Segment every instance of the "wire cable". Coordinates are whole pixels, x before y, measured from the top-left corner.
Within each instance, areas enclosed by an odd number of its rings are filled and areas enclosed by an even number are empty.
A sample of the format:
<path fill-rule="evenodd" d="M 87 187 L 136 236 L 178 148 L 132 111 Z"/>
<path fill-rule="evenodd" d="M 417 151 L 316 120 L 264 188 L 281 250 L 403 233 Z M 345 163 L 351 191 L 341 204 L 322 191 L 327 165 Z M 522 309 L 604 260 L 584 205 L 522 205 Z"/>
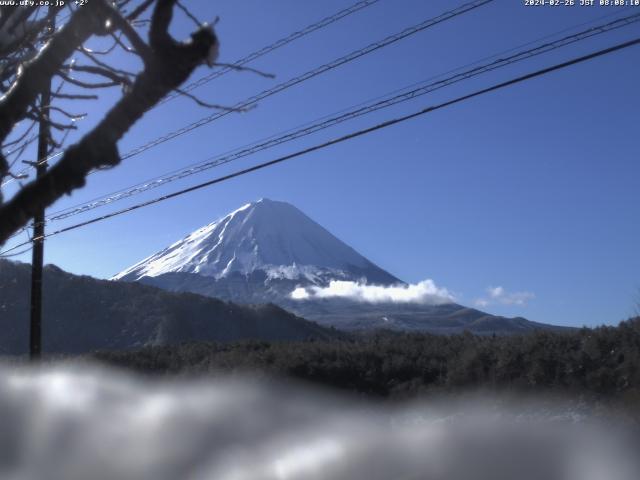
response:
<path fill-rule="evenodd" d="M 430 18 L 422 22 L 360 49 L 313 69 L 235 104 L 230 108 L 202 118 L 183 127 L 152 140 L 121 155 L 121 160 L 125 160 L 212 122 L 232 113 L 249 109 L 255 107 L 260 101 L 310 79 L 332 70 L 357 59 L 445 21 L 449 20 L 494 1 L 495 0 L 473 0 L 454 9 L 447 11 L 436 17 Z M 44 159 L 46 161 L 63 154 L 62 150 Z"/>
<path fill-rule="evenodd" d="M 325 27 L 347 16 L 357 12 L 378 2 L 380 0 L 364 0 L 357 2 L 349 7 L 324 18 L 304 28 L 278 40 L 273 43 L 247 55 L 241 59 L 237 60 L 231 65 L 223 67 L 181 88 L 182 91 L 187 92 L 193 90 L 214 80 L 238 67 L 240 67 L 307 35 L 315 31 Z M 173 92 L 165 97 L 158 105 L 165 103 L 172 99 L 180 96 L 179 92 Z"/>
<path fill-rule="evenodd" d="M 254 107 L 258 102 L 308 80 L 390 45 L 410 36 L 492 2 L 495 0 L 475 0 L 445 12 L 438 16 L 426 20 L 387 37 L 332 61 L 322 65 L 235 104 L 229 109 L 209 115 L 178 129 L 161 136 L 133 149 L 121 156 L 123 160 L 130 158 L 154 147 L 185 134 L 221 118 L 231 113 Z"/>
<path fill-rule="evenodd" d="M 0 259 L 5 258 L 16 257 L 24 254 L 32 250 L 32 245 L 29 245 L 28 247 L 18 252 L 8 254 L 4 253 L 0 253 Z"/>
<path fill-rule="evenodd" d="M 39 237 L 33 238 L 31 242 L 37 241 L 86 226 L 179 196 L 238 177 L 326 148 L 380 130 L 471 99 L 492 92 L 581 63 L 640 44 L 640 37 L 603 49 L 514 78 L 476 91 L 436 105 L 427 107 L 412 113 L 398 117 L 352 133 L 271 160 L 196 185 L 101 216 L 72 225 Z M 4 251 L 0 255 L 8 253 L 30 243 L 24 242 Z"/>
<path fill-rule="evenodd" d="M 144 192 L 253 154 L 312 134 L 346 121 L 404 102 L 408 101 L 461 81 L 549 52 L 615 29 L 640 21 L 640 12 L 605 24 L 596 26 L 588 29 L 505 57 L 499 58 L 492 62 L 470 69 L 441 80 L 423 85 L 382 100 L 365 104 L 341 114 L 327 117 L 315 123 L 308 124 L 296 130 L 291 130 L 279 136 L 272 136 L 261 142 L 257 142 L 225 154 L 210 157 L 203 161 L 115 192 L 53 213 L 47 217 L 47 221 L 58 221 Z"/>
<path fill-rule="evenodd" d="M 361 0 L 352 5 L 288 35 L 280 39 L 275 42 L 249 54 L 230 65 L 221 68 L 181 88 L 181 92 L 187 92 L 206 84 L 233 70 L 259 58 L 269 53 L 293 42 L 315 31 L 328 26 L 352 14 L 362 10 L 380 1 L 381 0 Z M 173 92 L 166 96 L 157 104 L 152 109 L 177 97 L 182 95 L 177 92 Z M 58 151 L 44 159 L 39 163 L 44 163 L 58 157 L 64 153 L 64 151 Z M 20 171 L 19 175 L 23 175 L 33 166 Z M 61 19 L 63 20 L 71 16 L 71 13 Z M 11 182 L 9 180 L 1 185 L 3 186 Z"/>

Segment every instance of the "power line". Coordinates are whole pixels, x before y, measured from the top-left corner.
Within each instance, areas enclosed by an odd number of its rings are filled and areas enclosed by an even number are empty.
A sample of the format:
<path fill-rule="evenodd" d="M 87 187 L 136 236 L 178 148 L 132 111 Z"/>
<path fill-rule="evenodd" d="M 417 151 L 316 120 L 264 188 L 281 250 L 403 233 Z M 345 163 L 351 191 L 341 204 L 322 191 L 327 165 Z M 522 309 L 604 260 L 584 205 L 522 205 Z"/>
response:
<path fill-rule="evenodd" d="M 254 106 L 260 101 L 310 79 L 357 59 L 438 24 L 490 3 L 495 0 L 474 0 L 442 14 L 405 29 L 382 40 L 372 43 L 365 47 L 354 51 L 346 55 L 313 69 L 235 104 L 229 109 L 207 116 L 137 147 L 121 156 L 122 160 L 130 158 L 158 145 L 166 142 L 212 122 L 235 111 L 245 110 Z"/>
<path fill-rule="evenodd" d="M 408 101 L 461 81 L 549 52 L 615 29 L 640 21 L 640 12 L 605 24 L 596 26 L 580 32 L 507 56 L 438 81 L 429 83 L 382 100 L 364 105 L 341 114 L 327 117 L 316 123 L 309 124 L 299 129 L 290 131 L 279 136 L 270 137 L 264 141 L 251 144 L 226 154 L 216 155 L 196 164 L 146 181 L 127 188 L 54 213 L 47 217 L 47 221 L 55 221 L 65 219 L 164 185 L 273 147 L 298 139 L 352 119 L 404 102 Z"/>
<path fill-rule="evenodd" d="M 357 12 L 378 2 L 380 0 L 364 0 L 355 3 L 349 7 L 324 18 L 304 28 L 278 40 L 271 44 L 251 53 L 244 57 L 232 63 L 232 65 L 221 68 L 181 88 L 182 91 L 188 92 L 214 80 L 238 67 L 242 66 L 307 35 L 315 31 L 325 27 L 353 13 Z M 173 92 L 165 97 L 159 104 L 164 103 L 181 95 L 177 92 Z"/>
<path fill-rule="evenodd" d="M 0 254 L 0 258 L 5 258 L 16 257 L 28 252 L 32 250 L 32 245 L 29 245 L 28 247 L 18 252 L 7 254 L 4 253 Z M 30 241 L 27 243 L 31 243 Z M 24 245 L 24 244 L 25 243 L 21 244 Z"/>
<path fill-rule="evenodd" d="M 120 156 L 122 160 L 128 159 L 156 146 L 171 140 L 210 123 L 234 112 L 242 111 L 256 106 L 258 102 L 303 82 L 392 44 L 405 38 L 463 14 L 494 1 L 495 0 L 474 0 L 451 10 L 447 11 L 436 17 L 431 18 L 367 46 L 301 74 L 249 98 L 237 103 L 228 109 L 202 118 L 183 127 L 152 140 Z M 64 153 L 58 152 L 46 159 L 47 161 Z"/>
<path fill-rule="evenodd" d="M 362 10 L 380 1 L 381 0 L 361 0 L 350 6 L 309 25 L 302 29 L 294 32 L 287 36 L 280 39 L 275 42 L 247 55 L 230 65 L 225 66 L 181 88 L 181 92 L 187 92 L 206 84 L 235 69 L 242 66 L 307 35 L 332 24 L 352 14 Z M 173 92 L 166 96 L 157 104 L 152 109 L 181 95 L 179 92 Z M 64 151 L 59 151 L 48 156 L 42 163 L 48 162 L 64 153 Z M 24 169 L 17 175 L 22 175 L 28 172 L 32 166 Z M 9 180 L 1 185 L 4 186 L 13 180 Z M 63 20 L 71 16 L 69 13 Z"/>
<path fill-rule="evenodd" d="M 516 84 L 599 57 L 640 44 L 640 37 L 613 46 L 517 77 L 451 100 L 432 106 L 375 125 L 284 156 L 237 171 L 193 186 L 98 217 L 69 226 L 31 240 L 36 241 L 73 230 L 117 216 L 176 197 L 262 169 L 338 144 L 412 119 L 471 99 Z M 0 253 L 2 255 L 22 247 L 31 242 L 24 242 Z"/>
<path fill-rule="evenodd" d="M 260 101 L 310 79 L 399 41 L 410 36 L 492 2 L 495 0 L 474 0 L 458 7 L 426 20 L 364 47 L 288 80 L 236 104 L 229 109 L 204 117 L 181 128 L 168 133 L 131 150 L 120 156 L 122 160 L 130 158 L 158 145 L 162 144 L 221 118 L 231 113 L 252 108 Z M 63 152 L 59 152 L 53 156 L 59 155 Z"/>
<path fill-rule="evenodd" d="M 411 100 L 430 92 L 476 75 L 497 69 L 570 44 L 640 21 L 639 14 L 630 15 L 604 24 L 595 26 L 585 30 L 494 61 L 446 79 L 408 91 L 402 91 L 433 79 L 441 77 L 452 72 L 457 72 L 468 66 L 476 65 L 484 60 L 498 57 L 534 43 L 614 15 L 609 13 L 596 19 L 567 28 L 555 33 L 510 49 L 433 77 L 422 82 L 391 93 L 386 96 L 399 92 L 403 93 L 368 106 L 366 101 L 356 107 L 363 107 L 353 111 L 343 110 L 344 114 L 337 117 L 326 116 L 319 120 L 329 119 L 314 125 L 311 121 L 297 131 L 291 129 L 286 134 L 279 137 L 275 135 L 267 138 L 262 143 L 256 142 L 221 155 L 215 156 L 186 168 L 171 172 L 163 177 L 157 177 L 123 190 L 56 212 L 47 218 L 47 221 L 61 220 L 114 202 L 186 177 L 272 147 L 316 132 L 342 122 L 404 101 Z M 17 237 L 26 227 L 13 234 L 10 238 Z"/>

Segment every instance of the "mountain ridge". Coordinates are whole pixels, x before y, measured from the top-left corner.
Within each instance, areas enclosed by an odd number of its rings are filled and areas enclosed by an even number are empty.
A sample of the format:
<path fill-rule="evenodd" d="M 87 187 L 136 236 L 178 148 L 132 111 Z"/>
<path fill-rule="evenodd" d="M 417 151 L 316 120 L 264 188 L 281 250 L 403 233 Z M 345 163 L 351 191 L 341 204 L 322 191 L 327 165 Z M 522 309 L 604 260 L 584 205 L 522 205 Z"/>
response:
<path fill-rule="evenodd" d="M 418 297 L 407 294 L 415 286 L 409 285 L 365 258 L 292 205 L 263 198 L 235 210 L 226 216 L 195 231 L 164 249 L 114 276 L 115 280 L 134 281 L 151 285 L 170 291 L 186 291 L 240 303 L 273 303 L 306 319 L 343 330 L 375 329 L 379 328 L 447 334 L 468 330 L 480 334 L 520 332 L 540 328 L 557 328 L 519 318 L 509 319 L 456 304 L 445 289 L 439 289 L 431 282 L 431 294 Z M 359 291 L 384 292 L 388 301 L 370 301 L 356 296 Z M 395 302 L 391 290 L 403 298 Z M 315 298 L 313 292 L 324 294 Z"/>
<path fill-rule="evenodd" d="M 258 270 L 266 272 L 268 277 L 288 279 L 305 279 L 313 283 L 324 284 L 326 278 L 368 278 L 382 284 L 404 283 L 361 255 L 295 207 L 287 203 L 262 198 L 237 209 L 218 220 L 200 228 L 162 250 L 146 258 L 112 277 L 112 280 L 138 281 L 143 277 L 155 277 L 168 273 L 192 273 L 218 279 L 226 277 L 234 273 L 249 274 Z"/>
<path fill-rule="evenodd" d="M 215 341 L 228 342 L 248 339 L 265 340 L 295 340 L 340 338 L 341 334 L 299 317 L 275 305 L 241 305 L 187 292 L 170 292 L 142 284 L 125 282 L 115 282 L 71 274 L 53 265 L 44 267 L 43 328 L 43 352 L 48 353 L 82 353 L 95 350 L 120 350 L 152 345 L 165 345 L 196 341 Z M 22 354 L 27 352 L 29 343 L 29 321 L 30 265 L 0 258 L 0 323 L 3 333 L 0 337 L 0 354 Z"/>

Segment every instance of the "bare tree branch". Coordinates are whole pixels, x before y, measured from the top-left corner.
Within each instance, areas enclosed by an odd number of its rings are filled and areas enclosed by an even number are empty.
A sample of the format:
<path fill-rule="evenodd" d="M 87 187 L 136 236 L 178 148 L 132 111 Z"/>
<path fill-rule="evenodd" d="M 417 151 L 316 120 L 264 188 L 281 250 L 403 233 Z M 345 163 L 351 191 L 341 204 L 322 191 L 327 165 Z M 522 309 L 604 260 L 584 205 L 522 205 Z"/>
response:
<path fill-rule="evenodd" d="M 275 78 L 274 74 L 266 72 L 250 67 L 235 64 L 225 63 L 220 63 L 216 62 L 211 64 L 211 66 L 216 67 L 222 67 L 237 71 L 244 71 L 253 73 L 263 77 L 271 79 Z"/>
<path fill-rule="evenodd" d="M 37 122 L 32 121 L 27 129 L 16 139 L 12 141 L 6 143 L 2 145 L 3 149 L 13 145 L 15 145 L 21 142 L 30 133 L 35 126 Z"/>
<path fill-rule="evenodd" d="M 170 92 L 180 86 L 191 74 L 196 67 L 210 60 L 212 51 L 217 51 L 218 41 L 211 27 L 203 27 L 192 34 L 189 42 L 177 42 L 170 36 L 168 29 L 171 22 L 175 0 L 157 0 L 152 16 L 149 38 L 150 42 L 149 56 L 145 59 L 144 69 L 136 78 L 131 87 L 98 124 L 77 143 L 69 147 L 59 161 L 41 177 L 25 186 L 8 202 L 0 208 L 0 245 L 12 234 L 25 225 L 41 209 L 50 205 L 61 197 L 84 185 L 89 172 L 95 169 L 113 167 L 121 162 L 116 144 L 128 130 L 151 108 Z M 50 41 L 57 44 L 62 51 L 49 60 L 55 68 L 46 64 L 35 70 L 53 75 L 64 61 L 64 54 L 69 55 L 78 47 L 78 42 L 67 38 L 62 45 L 57 35 Z M 106 13 L 116 26 L 126 22 L 115 8 Z M 21 117 L 26 114 L 31 97 L 22 92 L 23 109 Z M 9 121 L 0 121 L 0 134 L 4 133 L 3 128 L 8 130 Z M 84 9 L 78 9 L 70 23 L 75 23 Z M 89 31 L 79 30 L 75 32 L 84 38 L 89 35 Z M 0 114 L 6 105 L 0 103 Z M 39 66 L 45 55 L 41 53 Z M 95 22 L 95 17 L 84 21 Z M 14 99 L 18 107 L 22 105 Z"/>
<path fill-rule="evenodd" d="M 86 89 L 96 89 L 112 87 L 121 85 L 121 83 L 117 81 L 102 82 L 96 83 L 92 83 L 79 80 L 73 78 L 61 71 L 55 73 L 69 83 Z"/>
<path fill-rule="evenodd" d="M 134 77 L 136 75 L 131 72 L 116 68 L 97 58 L 95 54 L 91 53 L 91 51 L 81 46 L 78 50 L 96 65 L 100 67 L 104 68 L 110 71 L 121 75 L 130 77 Z"/>
<path fill-rule="evenodd" d="M 128 20 L 119 15 L 114 17 L 114 25 L 126 36 L 136 53 L 137 53 L 146 61 L 152 54 L 148 46 L 131 25 Z M 126 48 L 123 43 L 122 46 Z"/>
<path fill-rule="evenodd" d="M 135 74 L 129 73 L 121 74 L 113 69 L 106 67 L 89 66 L 73 64 L 67 67 L 70 70 L 98 75 L 109 79 L 113 82 L 124 85 L 130 85 L 132 82 L 129 77 L 135 77 Z"/>
<path fill-rule="evenodd" d="M 130 21 L 136 20 L 142 13 L 148 9 L 155 0 L 146 0 L 135 9 L 127 16 L 127 20 Z"/>
<path fill-rule="evenodd" d="M 109 15 L 113 13 L 113 8 L 106 4 L 105 0 L 95 0 L 78 10 L 64 27 L 54 35 L 52 39 L 33 60 L 24 65 L 23 71 L 5 96 L 0 99 L 0 142 L 3 142 L 12 129 L 14 124 L 25 117 L 30 106 L 34 104 L 36 98 L 46 87 L 50 79 L 73 52 L 96 31 L 100 29 Z"/>
<path fill-rule="evenodd" d="M 107 55 L 115 50 L 115 49 L 118 45 L 118 41 L 114 41 L 112 45 L 106 49 L 104 50 L 95 50 L 82 46 L 78 47 L 80 48 L 84 51 L 88 52 L 94 55 Z"/>
<path fill-rule="evenodd" d="M 57 93 L 53 94 L 52 92 L 52 98 L 56 98 L 72 100 L 95 100 L 99 98 L 97 95 L 79 94 L 75 94 Z"/>
<path fill-rule="evenodd" d="M 55 129 L 62 131 L 69 129 L 77 129 L 76 125 L 70 124 L 64 124 L 51 120 L 47 115 L 43 115 L 41 111 L 36 107 L 32 107 L 31 111 L 27 113 L 26 117 L 39 122 L 43 121 L 45 122 Z"/>
<path fill-rule="evenodd" d="M 179 88 L 174 89 L 177 93 L 186 97 L 194 101 L 198 105 L 206 108 L 215 109 L 232 112 L 237 112 L 244 113 L 254 109 L 255 105 L 247 107 L 232 107 L 209 103 L 204 101 L 200 99 L 196 96 L 185 91 Z"/>
<path fill-rule="evenodd" d="M 60 113 L 71 120 L 76 121 L 85 118 L 87 115 L 87 113 L 74 114 L 67 111 L 59 107 L 48 105 L 50 106 L 46 107 L 52 111 L 56 111 Z"/>
<path fill-rule="evenodd" d="M 180 2 L 180 0 L 177 0 L 176 4 L 179 9 L 198 27 L 202 26 L 203 22 L 198 19 L 191 11 Z"/>

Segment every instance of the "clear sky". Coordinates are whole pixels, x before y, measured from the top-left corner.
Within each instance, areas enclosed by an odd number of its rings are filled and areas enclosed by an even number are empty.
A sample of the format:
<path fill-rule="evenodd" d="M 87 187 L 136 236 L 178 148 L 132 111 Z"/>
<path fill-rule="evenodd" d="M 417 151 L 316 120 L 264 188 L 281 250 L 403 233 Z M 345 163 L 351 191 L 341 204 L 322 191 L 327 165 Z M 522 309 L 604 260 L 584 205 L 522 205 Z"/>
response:
<path fill-rule="evenodd" d="M 46 261 L 73 272 L 106 278 L 247 202 L 263 197 L 292 203 L 371 260 L 408 283 L 430 278 L 456 295 L 458 302 L 498 314 L 520 315 L 536 321 L 567 325 L 615 324 L 633 314 L 640 299 L 640 184 L 640 46 L 490 94 L 257 173 L 49 239 L 46 245 Z M 563 33 L 569 33 L 637 11 L 615 7 L 527 7 L 519 0 L 499 0 L 420 33 L 265 100 L 249 113 L 233 114 L 130 159 L 116 169 L 92 175 L 85 189 L 51 207 L 53 211 L 108 193 L 291 128 L 486 57 L 604 16 L 610 17 Z M 451 0 L 383 0 L 258 60 L 250 66 L 276 74 L 271 80 L 246 72 L 233 72 L 195 91 L 204 100 L 228 105 L 465 2 Z M 459 84 L 288 144 L 54 225 L 59 227 L 217 176 L 478 89 L 508 78 L 640 35 L 639 23 Z M 221 42 L 220 62 L 231 62 L 351 4 L 356 0 L 294 1 L 187 0 L 186 4 L 202 19 L 221 18 L 216 28 Z M 211 113 L 182 97 L 152 110 L 119 145 L 123 152 Z M 118 95 L 115 91 L 93 106 L 82 128 L 90 126 Z M 194 25 L 178 14 L 174 34 L 184 37 Z M 194 74 L 194 79 L 209 73 L 205 66 Z"/>

